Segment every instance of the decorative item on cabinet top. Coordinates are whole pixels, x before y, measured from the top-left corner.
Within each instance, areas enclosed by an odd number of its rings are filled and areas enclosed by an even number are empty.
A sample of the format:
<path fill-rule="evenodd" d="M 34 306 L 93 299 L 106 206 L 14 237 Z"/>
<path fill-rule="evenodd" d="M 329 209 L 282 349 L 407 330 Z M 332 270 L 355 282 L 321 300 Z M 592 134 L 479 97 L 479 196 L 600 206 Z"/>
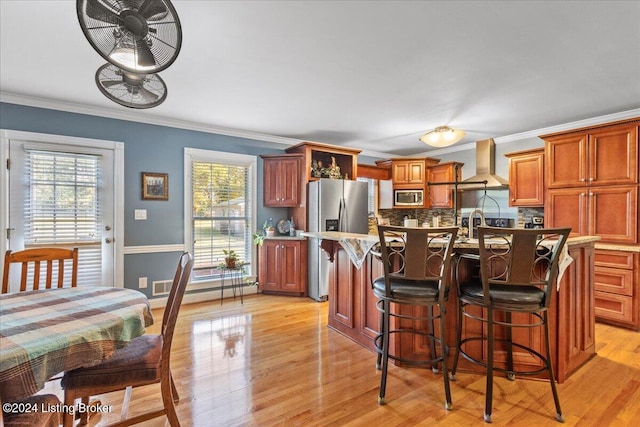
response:
<path fill-rule="evenodd" d="M 331 163 L 326 167 L 321 160 L 312 159 L 311 168 L 312 176 L 318 178 L 343 179 L 349 179 L 346 172 L 344 177 L 341 175 L 340 166 L 337 164 L 335 156 L 331 156 Z"/>

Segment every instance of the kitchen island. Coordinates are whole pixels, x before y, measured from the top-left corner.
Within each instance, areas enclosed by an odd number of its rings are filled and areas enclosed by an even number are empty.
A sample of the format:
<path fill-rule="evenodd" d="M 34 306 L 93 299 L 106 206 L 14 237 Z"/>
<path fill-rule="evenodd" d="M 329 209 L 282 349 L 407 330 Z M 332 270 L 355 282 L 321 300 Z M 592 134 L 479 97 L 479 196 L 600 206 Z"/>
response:
<path fill-rule="evenodd" d="M 594 268 L 594 243 L 600 238 L 595 236 L 570 237 L 567 243 L 569 255 L 574 259 L 565 272 L 550 304 L 549 316 L 553 365 L 557 381 L 561 383 L 595 355 Z M 355 267 L 340 239 L 361 240 L 365 242 L 377 241 L 377 236 L 334 232 L 306 232 L 302 234 L 311 239 L 309 244 L 320 244 L 331 262 L 329 274 L 329 303 L 328 326 L 366 347 L 375 351 L 373 339 L 378 333 L 380 320 L 371 286 L 372 280 L 383 274 L 382 262 L 368 252 L 360 268 Z M 430 358 L 429 342 L 416 339 L 398 339 L 390 342 L 395 354 L 408 358 Z M 449 357 L 454 355 L 457 314 L 457 295 L 452 291 L 446 307 L 446 340 L 451 350 Z M 543 350 L 543 330 L 514 331 L 514 340 L 524 340 L 531 347 L 539 351 Z M 458 274 L 461 281 L 479 274 L 477 261 L 463 258 L 458 267 Z M 528 353 L 516 353 L 513 358 L 518 368 L 539 366 L 539 360 Z M 464 319 L 462 331 L 463 337 L 483 335 L 484 331 L 479 323 Z M 454 253 L 478 253 L 478 243 L 474 239 L 463 242 L 455 242 Z M 484 373 L 483 367 L 469 363 L 461 356 L 458 371 Z M 483 360 L 487 349 L 479 342 L 475 348 L 468 349 L 471 355 Z M 496 361 L 500 361 L 501 354 L 496 353 Z"/>

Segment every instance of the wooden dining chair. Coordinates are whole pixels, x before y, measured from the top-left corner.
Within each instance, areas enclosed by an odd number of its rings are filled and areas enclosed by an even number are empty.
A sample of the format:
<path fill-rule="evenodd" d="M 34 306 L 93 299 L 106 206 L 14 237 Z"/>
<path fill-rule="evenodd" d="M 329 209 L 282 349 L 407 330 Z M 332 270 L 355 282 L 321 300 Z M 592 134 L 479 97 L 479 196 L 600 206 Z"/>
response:
<path fill-rule="evenodd" d="M 7 250 L 5 254 L 2 287 L 2 294 L 9 293 L 9 275 L 11 264 L 21 264 L 21 269 L 20 292 L 31 290 L 37 290 L 41 289 L 41 267 L 42 263 L 46 263 L 46 274 L 44 284 L 44 289 L 51 289 L 53 285 L 53 278 L 54 268 L 57 270 L 57 280 L 56 287 L 59 288 L 65 287 L 64 279 L 65 273 L 65 261 L 71 260 L 71 268 L 70 283 L 66 286 L 76 287 L 77 283 L 78 259 L 78 248 L 69 249 L 59 248 L 35 248 L 14 252 Z M 33 278 L 30 281 L 30 287 L 28 287 L 28 277 L 31 270 Z"/>
<path fill-rule="evenodd" d="M 180 426 L 175 409 L 174 404 L 179 398 L 170 369 L 170 353 L 175 326 L 183 297 L 193 265 L 193 257 L 185 251 L 180 258 L 164 311 L 161 331 L 159 335 L 146 334 L 133 339 L 127 346 L 116 351 L 110 358 L 95 366 L 73 370 L 65 373 L 61 385 L 64 390 L 64 404 L 70 406 L 74 405 L 77 398 L 82 398 L 84 404 L 88 403 L 89 396 L 107 393 L 120 390 L 126 390 L 121 420 L 113 425 L 124 426 L 135 424 L 164 415 L 167 417 L 172 427 Z M 131 388 L 160 383 L 163 408 L 126 419 Z M 69 427 L 73 426 L 73 416 L 65 412 L 63 426 Z M 87 422 L 86 414 L 82 414 L 81 425 Z"/>
<path fill-rule="evenodd" d="M 4 402 L 2 411 L 0 411 L 0 427 L 59 427 L 61 419 L 60 412 L 54 411 L 55 407 L 61 403 L 59 399 L 53 394 L 43 394 L 41 395 L 34 395 L 18 402 Z"/>

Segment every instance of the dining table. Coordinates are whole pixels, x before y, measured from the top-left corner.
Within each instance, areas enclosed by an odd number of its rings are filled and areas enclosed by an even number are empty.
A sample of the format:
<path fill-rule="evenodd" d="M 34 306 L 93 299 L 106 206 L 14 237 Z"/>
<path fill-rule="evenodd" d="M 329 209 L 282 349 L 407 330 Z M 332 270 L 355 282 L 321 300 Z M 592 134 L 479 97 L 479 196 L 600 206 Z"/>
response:
<path fill-rule="evenodd" d="M 65 288 L 12 293 L 0 295 L 0 399 L 4 402 L 10 402 L 25 398 L 41 390 L 49 379 L 62 372 L 95 365 L 110 357 L 116 350 L 125 346 L 133 339 L 145 333 L 145 328 L 153 324 L 153 318 L 149 302 L 146 296 L 137 290 L 112 287 L 79 287 Z"/>

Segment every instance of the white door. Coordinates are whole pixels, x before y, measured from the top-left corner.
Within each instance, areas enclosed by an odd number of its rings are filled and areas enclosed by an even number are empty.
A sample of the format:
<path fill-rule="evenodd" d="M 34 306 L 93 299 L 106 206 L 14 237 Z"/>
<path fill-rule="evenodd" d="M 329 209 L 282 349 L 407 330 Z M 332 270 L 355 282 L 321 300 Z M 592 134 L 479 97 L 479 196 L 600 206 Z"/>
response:
<path fill-rule="evenodd" d="M 114 242 L 114 221 L 116 217 L 114 191 L 114 150 L 101 148 L 89 142 L 85 146 L 75 138 L 73 144 L 66 145 L 56 137 L 57 142 L 48 142 L 42 137 L 35 141 L 29 138 L 8 138 L 9 151 L 7 243 L 7 248 L 15 251 L 33 247 L 79 247 L 78 286 L 115 286 L 116 246 Z"/>

